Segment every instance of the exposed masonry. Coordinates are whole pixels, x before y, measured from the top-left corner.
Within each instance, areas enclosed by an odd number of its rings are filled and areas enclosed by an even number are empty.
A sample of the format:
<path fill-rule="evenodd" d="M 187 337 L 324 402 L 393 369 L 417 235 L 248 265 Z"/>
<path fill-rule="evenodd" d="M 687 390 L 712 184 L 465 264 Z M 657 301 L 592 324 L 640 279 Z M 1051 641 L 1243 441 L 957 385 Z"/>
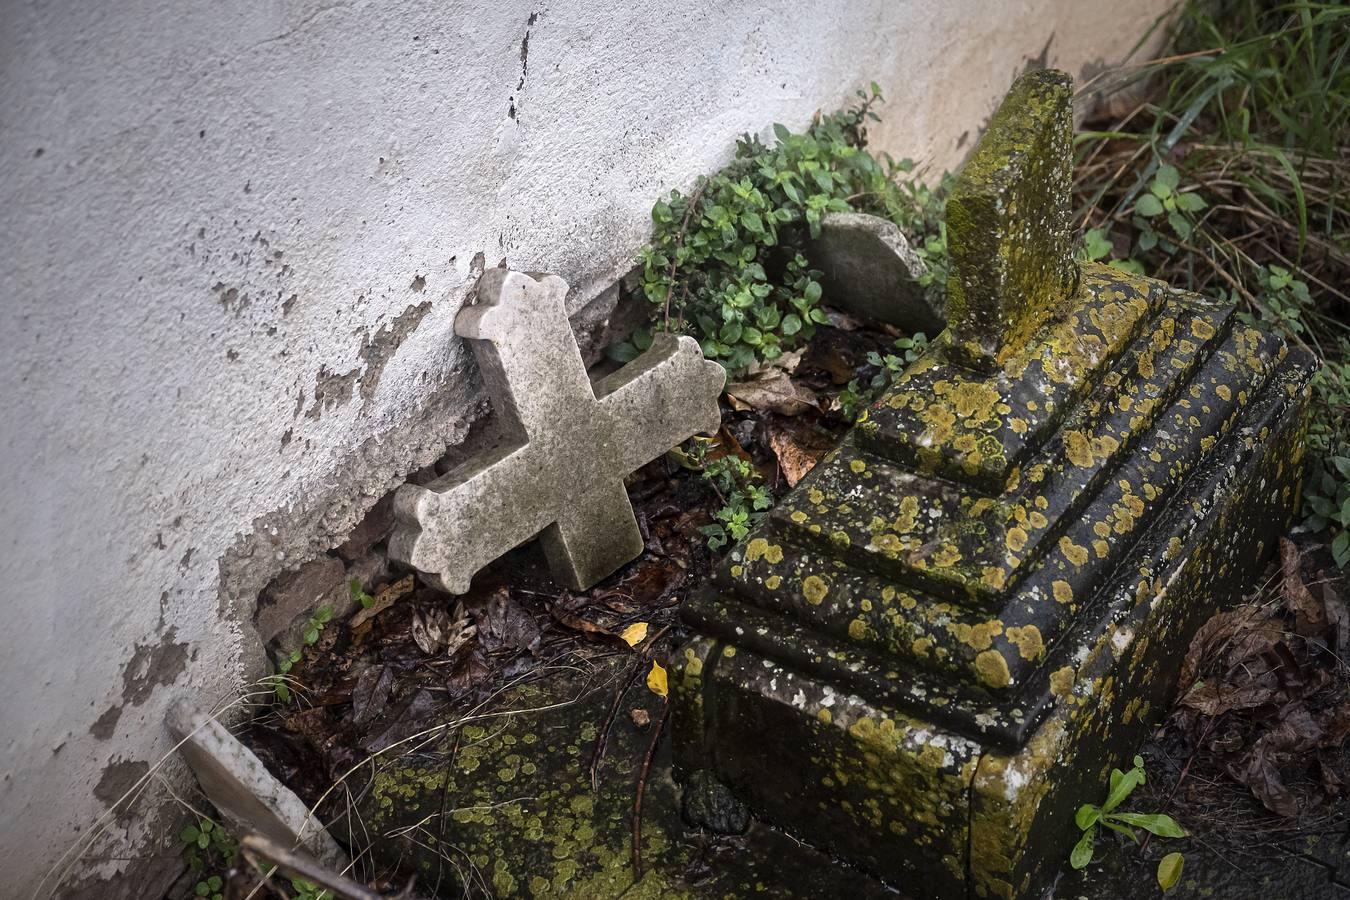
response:
<path fill-rule="evenodd" d="M 480 374 L 465 356 L 445 380 L 451 387 L 420 413 L 420 420 L 402 428 L 400 434 L 421 436 L 414 442 L 370 439 L 352 456 L 352 463 L 325 493 L 308 495 L 301 506 L 281 508 L 256 520 L 251 531 L 239 539 L 220 561 L 219 613 L 253 623 L 260 597 L 284 574 L 323 556 L 343 558 L 348 537 L 358 530 L 365 531 L 366 553 L 344 560 L 347 579 L 356 578 L 369 590 L 387 571 L 382 543 L 394 523 L 386 505 L 378 502 L 405 480 L 424 481 L 450 470 L 462 460 L 494 444 L 498 436 L 492 420 L 490 403 L 482 397 Z M 574 311 L 569 321 L 579 334 L 587 363 L 595 363 L 602 347 L 628 328 L 642 310 L 627 289 L 615 284 Z M 361 351 L 375 382 L 399 345 L 408 337 L 431 309 L 430 300 L 413 306 L 374 334 Z M 255 678 L 264 673 L 264 658 L 258 633 L 246 627 L 246 640 L 255 649 L 246 652 L 246 677 Z M 302 619 L 323 602 L 315 602 L 307 609 L 295 609 L 296 618 Z M 360 394 L 367 395 L 367 374 L 360 377 Z"/>

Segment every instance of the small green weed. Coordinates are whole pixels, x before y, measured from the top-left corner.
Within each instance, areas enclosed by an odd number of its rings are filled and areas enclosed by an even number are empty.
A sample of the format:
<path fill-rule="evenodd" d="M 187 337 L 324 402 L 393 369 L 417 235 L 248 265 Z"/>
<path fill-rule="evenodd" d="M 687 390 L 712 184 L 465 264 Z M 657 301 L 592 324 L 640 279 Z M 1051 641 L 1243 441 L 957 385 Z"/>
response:
<path fill-rule="evenodd" d="M 763 520 L 766 511 L 772 507 L 773 500 L 767 488 L 760 483 L 761 476 L 749 462 L 732 453 L 709 460 L 708 455 L 716 445 L 716 440 L 696 437 L 681 447 L 671 451 L 671 457 L 685 468 L 697 471 L 717 496 L 721 505 L 713 514 L 714 523 L 698 529 L 706 538 L 709 549 L 719 549 L 742 539 Z"/>
<path fill-rule="evenodd" d="M 297 648 L 281 659 L 276 666 L 277 671 L 271 678 L 274 691 L 281 702 L 290 703 L 292 696 L 286 678 L 296 663 L 301 660 L 304 648 Z M 306 623 L 302 633 L 302 637 L 305 647 L 316 643 L 326 624 L 331 621 L 334 612 L 331 606 L 324 605 L 320 607 Z"/>
<path fill-rule="evenodd" d="M 334 894 L 329 890 L 320 888 L 314 883 L 304 879 L 290 879 L 290 884 L 295 894 L 295 900 L 333 900 Z"/>
<path fill-rule="evenodd" d="M 870 403 L 910 365 L 918 359 L 927 348 L 927 337 L 922 331 L 896 340 L 893 346 L 897 353 L 883 355 L 874 351 L 867 355 L 868 364 L 877 368 L 878 372 L 864 385 L 860 379 L 852 379 L 838 397 L 839 406 L 846 418 L 853 419 L 860 409 Z"/>
<path fill-rule="evenodd" d="M 1144 760 L 1135 755 L 1132 768 L 1127 772 L 1112 769 L 1108 794 L 1102 805 L 1084 804 L 1076 811 L 1075 822 L 1083 833 L 1070 854 L 1071 867 L 1081 870 L 1091 862 L 1098 825 L 1120 832 L 1138 843 L 1139 835 L 1135 829 L 1142 829 L 1159 837 L 1170 838 L 1184 837 L 1185 833 L 1169 815 L 1117 812 L 1117 808 L 1128 798 L 1138 785 L 1145 783 Z"/>
<path fill-rule="evenodd" d="M 805 254 L 808 239 L 818 235 L 823 215 L 829 212 L 864 211 L 892 218 L 905 232 L 928 267 L 924 282 L 939 292 L 945 286 L 946 238 L 942 223 L 948 179 L 933 190 L 912 178 L 913 163 L 873 157 L 866 149 L 866 123 L 879 119 L 872 107 L 883 99 L 875 83 L 869 92 L 858 92 L 857 106 L 819 119 L 800 135 L 774 124 L 775 146 L 769 147 L 750 134 L 738 141 L 735 158 L 724 170 L 700 181 L 687 197 L 676 190 L 653 206 L 653 237 L 639 255 L 646 298 L 662 310 L 661 328 L 689 332 L 698 338 L 705 355 L 737 373 L 757 361 L 771 360 L 811 338 L 817 325 L 825 323 L 819 272 L 812 269 Z M 651 329 L 642 329 L 631 340 L 610 348 L 610 356 L 625 362 L 650 346 Z"/>
<path fill-rule="evenodd" d="M 198 818 L 196 822 L 185 827 L 179 834 L 183 859 L 192 871 L 201 875 L 194 887 L 194 896 L 211 900 L 222 900 L 224 880 L 219 874 L 209 874 L 226 870 L 234 864 L 238 847 L 233 837 L 219 824 L 207 818 Z"/>
<path fill-rule="evenodd" d="M 369 609 L 375 604 L 375 597 L 363 589 L 359 579 L 354 578 L 349 581 L 348 587 L 351 597 L 365 609 Z"/>
<path fill-rule="evenodd" d="M 714 490 L 723 505 L 713 513 L 714 523 L 700 528 L 710 549 L 718 549 L 742 539 L 763 520 L 766 511 L 772 507 L 773 501 L 766 487 L 758 483 L 762 478 L 751 464 L 740 457 L 728 454 L 707 463 L 701 476 Z"/>

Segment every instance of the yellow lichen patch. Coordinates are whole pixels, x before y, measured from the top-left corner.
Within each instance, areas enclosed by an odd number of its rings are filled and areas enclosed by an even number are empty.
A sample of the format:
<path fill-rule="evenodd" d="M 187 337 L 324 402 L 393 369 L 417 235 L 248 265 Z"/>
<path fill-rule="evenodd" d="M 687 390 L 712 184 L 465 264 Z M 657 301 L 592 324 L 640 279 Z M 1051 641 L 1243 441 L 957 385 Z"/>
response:
<path fill-rule="evenodd" d="M 1193 336 L 1203 341 L 1207 341 L 1214 337 L 1216 332 L 1214 328 L 1209 322 L 1202 318 L 1194 318 L 1191 323 L 1191 332 Z"/>
<path fill-rule="evenodd" d="M 737 564 L 731 566 L 730 571 L 733 578 L 740 578 L 744 572 L 743 566 Z"/>
<path fill-rule="evenodd" d="M 1044 645 L 1039 629 L 1034 625 L 1027 625 L 1020 627 L 1011 627 L 1007 630 L 1006 635 L 1009 641 L 1016 646 L 1021 657 L 1026 660 L 1033 660 L 1039 657 L 1044 651 Z"/>
<path fill-rule="evenodd" d="M 817 488 L 812 487 L 808 490 L 807 494 L 809 502 L 814 505 L 818 505 L 822 504 L 825 498 L 823 493 Z"/>
<path fill-rule="evenodd" d="M 994 688 L 1004 688 L 1010 683 L 1011 677 L 1007 662 L 999 651 L 990 648 L 978 654 L 975 660 L 975 667 L 981 681 L 988 686 Z"/>
<path fill-rule="evenodd" d="M 955 544 L 945 543 L 933 553 L 930 559 L 932 566 L 939 568 L 949 568 L 953 566 L 963 558 Z"/>
<path fill-rule="evenodd" d="M 1109 543 L 1105 540 L 1097 539 L 1092 542 L 1093 549 L 1099 559 L 1104 559 L 1109 555 L 1110 547 Z"/>
<path fill-rule="evenodd" d="M 1057 697 L 1067 700 L 1072 697 L 1075 675 L 1073 667 L 1067 665 L 1052 673 L 1049 680 L 1051 692 Z"/>
<path fill-rule="evenodd" d="M 783 558 L 782 546 L 769 544 L 764 538 L 755 538 L 749 542 L 746 548 L 746 562 L 753 562 L 761 558 L 765 559 L 769 564 L 776 564 L 781 562 Z"/>
<path fill-rule="evenodd" d="M 1064 604 L 1070 603 L 1073 598 L 1073 592 L 1071 587 L 1067 581 L 1061 579 L 1053 581 L 1052 588 L 1053 596 L 1057 602 Z"/>
<path fill-rule="evenodd" d="M 860 474 L 865 471 L 866 467 L 865 462 L 860 459 L 852 459 L 849 465 L 852 472 L 856 474 Z"/>
<path fill-rule="evenodd" d="M 805 522 L 808 517 L 807 513 L 801 510 L 794 510 L 789 516 L 792 521 L 797 524 L 801 524 Z"/>
<path fill-rule="evenodd" d="M 1021 552 L 1025 548 L 1028 538 L 1027 532 L 1020 528 L 1014 527 L 1008 530 L 1005 538 L 1005 542 L 1009 550 L 1015 553 Z"/>
<path fill-rule="evenodd" d="M 911 650 L 914 655 L 921 658 L 928 656 L 933 643 L 931 638 L 924 637 L 916 639 L 911 643 Z"/>
<path fill-rule="evenodd" d="M 1091 441 L 1092 452 L 1097 458 L 1107 459 L 1115 453 L 1119 447 L 1119 441 L 1113 437 L 1106 435 L 1100 435 Z"/>
<path fill-rule="evenodd" d="M 1076 544 L 1067 536 L 1062 536 L 1059 541 L 1059 548 L 1067 560 L 1076 566 L 1080 567 L 1086 564 L 1089 558 L 1088 550 Z"/>
<path fill-rule="evenodd" d="M 803 594 L 808 602 L 814 605 L 819 605 L 824 599 L 828 592 L 828 585 L 824 579 L 816 575 L 809 575 L 803 581 L 802 586 Z"/>
<path fill-rule="evenodd" d="M 1000 398 L 998 391 L 987 384 L 979 382 L 963 382 L 950 391 L 950 399 L 958 415 L 963 419 L 968 419 L 978 424 L 989 419 Z"/>
<path fill-rule="evenodd" d="M 817 712 L 817 717 L 819 721 L 825 724 L 830 724 L 832 720 L 832 714 L 829 708 L 823 707 Z"/>
<path fill-rule="evenodd" d="M 849 623 L 848 632 L 850 638 L 856 641 L 861 641 L 867 636 L 867 624 L 863 618 L 855 618 Z"/>
<path fill-rule="evenodd" d="M 1220 398 L 1226 402 L 1230 402 L 1232 398 L 1232 393 L 1230 388 L 1227 385 L 1221 384 L 1215 387 L 1215 392 Z"/>
<path fill-rule="evenodd" d="M 775 574 L 765 579 L 764 584 L 767 589 L 771 590 L 775 590 L 779 588 L 782 580 L 780 576 Z"/>
<path fill-rule="evenodd" d="M 943 768 L 947 763 L 947 753 L 943 748 L 934 744 L 926 744 L 918 755 L 918 762 L 927 768 L 935 770 Z"/>
<path fill-rule="evenodd" d="M 1001 589 L 1006 584 L 1006 572 L 1004 568 L 997 566 L 988 566 L 983 569 L 981 579 L 982 583 L 995 590 Z"/>
<path fill-rule="evenodd" d="M 1093 455 L 1090 440 L 1080 431 L 1069 431 L 1064 438 L 1066 457 L 1075 465 L 1082 468 L 1090 467 L 1093 463 Z"/>
<path fill-rule="evenodd" d="M 1001 620 L 994 620 L 973 625 L 964 623 L 954 623 L 947 626 L 950 633 L 954 635 L 956 639 L 976 650 L 985 650 L 992 646 L 993 638 L 1003 633 L 1003 628 Z"/>

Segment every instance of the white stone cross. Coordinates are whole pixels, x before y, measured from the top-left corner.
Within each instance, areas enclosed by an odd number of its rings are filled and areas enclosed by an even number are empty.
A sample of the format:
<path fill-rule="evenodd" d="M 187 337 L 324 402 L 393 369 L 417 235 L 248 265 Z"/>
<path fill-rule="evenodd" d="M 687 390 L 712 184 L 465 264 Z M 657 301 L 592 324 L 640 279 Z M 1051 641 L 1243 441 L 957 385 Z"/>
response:
<path fill-rule="evenodd" d="M 413 566 L 449 593 L 465 593 L 479 568 L 540 533 L 554 577 L 572 589 L 586 589 L 641 553 L 644 545 L 623 481 L 625 476 L 695 433 L 714 433 L 720 426 L 718 398 L 725 380 L 721 366 L 705 360 L 693 338 L 659 334 L 645 354 L 592 385 L 565 314 L 566 283 L 559 277 L 493 269 L 482 275 L 476 304 L 459 311 L 455 332 L 471 341 L 489 396 L 509 435 L 506 443 L 426 485 L 403 485 L 394 496 L 397 524 L 389 542 L 390 557 Z"/>

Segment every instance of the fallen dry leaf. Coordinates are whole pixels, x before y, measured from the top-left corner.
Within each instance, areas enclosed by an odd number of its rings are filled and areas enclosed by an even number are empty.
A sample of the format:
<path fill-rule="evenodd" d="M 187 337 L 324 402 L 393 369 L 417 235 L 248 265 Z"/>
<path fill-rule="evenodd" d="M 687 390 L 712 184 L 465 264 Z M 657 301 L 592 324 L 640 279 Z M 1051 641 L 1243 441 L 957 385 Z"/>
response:
<path fill-rule="evenodd" d="M 533 616 L 511 597 L 509 589 L 502 586 L 484 603 L 475 604 L 469 611 L 477 625 L 479 639 L 486 651 L 490 653 L 505 649 L 535 651 L 540 644 L 542 632 Z"/>
<path fill-rule="evenodd" d="M 1334 589 L 1329 581 L 1324 581 L 1321 586 L 1322 601 L 1333 636 L 1334 648 L 1337 654 L 1343 654 L 1350 646 L 1350 610 Z"/>
<path fill-rule="evenodd" d="M 1286 607 L 1294 613 L 1297 633 L 1304 636 L 1314 636 L 1322 633 L 1327 625 L 1327 612 L 1323 605 L 1317 601 L 1302 579 L 1300 572 L 1301 554 L 1294 543 L 1286 538 L 1280 538 L 1280 556 L 1282 572 L 1282 592 Z"/>
<path fill-rule="evenodd" d="M 378 665 L 366 669 L 359 676 L 352 694 L 353 721 L 358 724 L 364 724 L 383 713 L 388 702 L 394 681 L 393 672 L 388 666 Z"/>
<path fill-rule="evenodd" d="M 1233 685 L 1221 679 L 1200 682 L 1180 699 L 1180 704 L 1209 716 L 1217 716 L 1234 709 L 1244 709 L 1255 708 L 1276 698 L 1280 692 L 1277 687 L 1259 683 Z"/>
<path fill-rule="evenodd" d="M 666 669 L 658 663 L 653 661 L 651 670 L 649 672 L 646 681 L 647 685 L 652 692 L 664 698 L 668 696 L 668 678 Z"/>
<path fill-rule="evenodd" d="M 354 630 L 375 616 L 388 609 L 398 600 L 410 593 L 414 587 L 414 577 L 410 575 L 377 590 L 374 596 L 374 601 L 370 607 L 359 610 L 353 615 L 349 623 L 350 628 Z"/>
<path fill-rule="evenodd" d="M 439 607 L 422 612 L 414 613 L 411 625 L 411 635 L 418 648 L 425 654 L 429 656 L 437 655 L 446 644 L 448 631 L 451 626 L 449 615 L 445 609 Z"/>
<path fill-rule="evenodd" d="M 774 367 L 757 372 L 747 380 L 728 384 L 725 391 L 731 406 L 739 411 L 746 411 L 754 409 L 771 411 L 790 416 L 800 414 L 817 407 L 816 397 L 810 390 L 794 382 L 787 372 L 780 368 Z"/>
<path fill-rule="evenodd" d="M 793 487 L 814 468 L 821 458 L 832 449 L 834 442 L 828 437 L 809 427 L 795 427 L 787 424 L 767 423 L 768 443 L 778 461 L 780 469 L 789 487 Z"/>
<path fill-rule="evenodd" d="M 1317 747 L 1323 737 L 1323 731 L 1302 703 L 1289 704 L 1281 711 L 1278 725 L 1265 732 L 1248 751 L 1227 766 L 1229 775 L 1249 788 L 1268 810 L 1287 819 L 1299 816 L 1300 808 L 1296 795 L 1283 783 L 1279 766 L 1306 751 Z"/>
<path fill-rule="evenodd" d="M 1272 620 L 1270 610 L 1258 604 L 1245 604 L 1230 611 L 1217 614 L 1198 629 L 1183 662 L 1178 683 L 1178 696 L 1185 696 L 1194 684 L 1204 664 L 1211 663 L 1219 653 L 1227 651 L 1229 665 L 1235 664 L 1271 648 L 1282 639 L 1282 630 L 1278 622 Z"/>
<path fill-rule="evenodd" d="M 639 622 L 629 625 L 619 636 L 631 647 L 635 647 L 645 639 L 648 633 L 648 622 Z"/>

